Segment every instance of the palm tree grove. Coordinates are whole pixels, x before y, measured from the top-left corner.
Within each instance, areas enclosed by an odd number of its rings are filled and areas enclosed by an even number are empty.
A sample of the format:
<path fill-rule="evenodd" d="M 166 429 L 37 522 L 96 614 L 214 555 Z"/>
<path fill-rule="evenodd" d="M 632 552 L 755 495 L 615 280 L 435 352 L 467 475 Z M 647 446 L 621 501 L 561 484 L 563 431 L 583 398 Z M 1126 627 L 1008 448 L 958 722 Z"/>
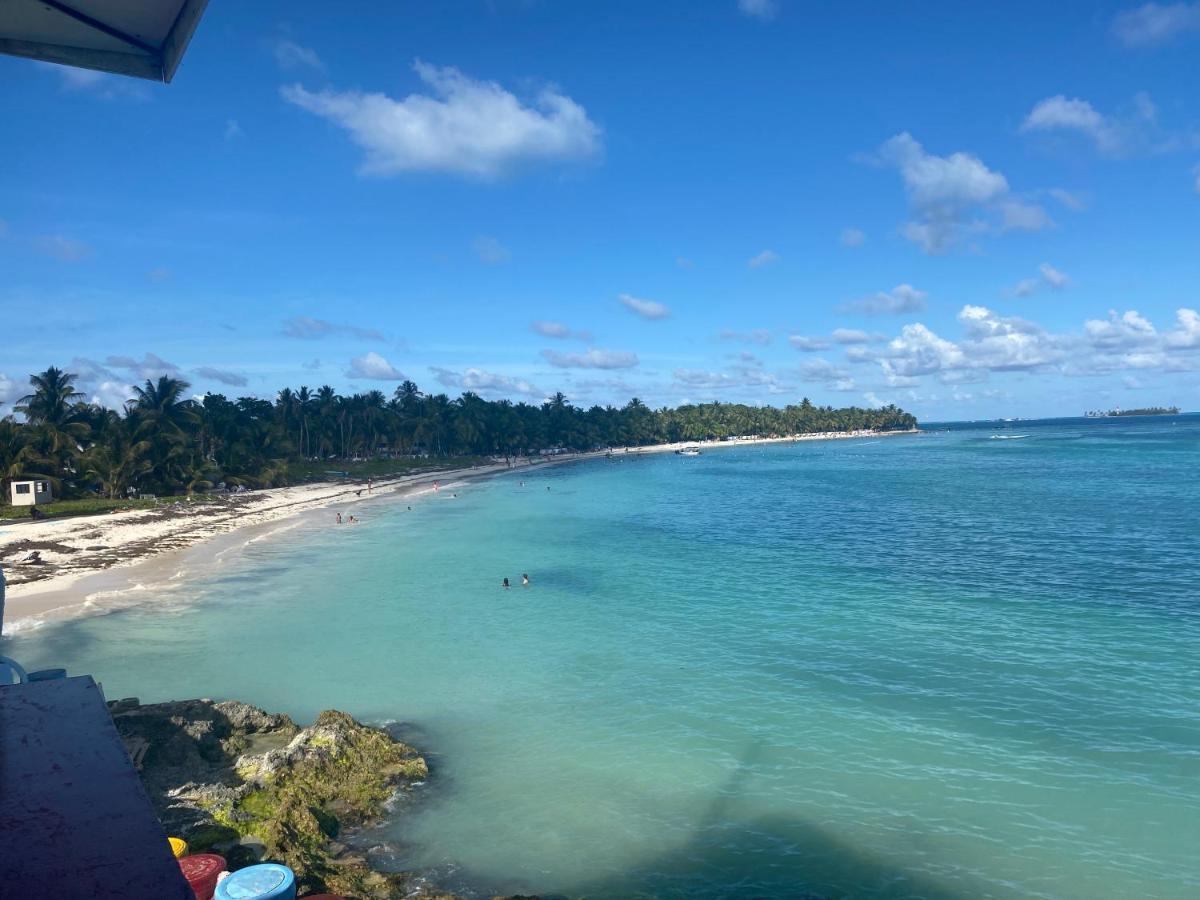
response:
<path fill-rule="evenodd" d="M 547 450 L 580 451 L 752 435 L 767 437 L 863 430 L 894 431 L 916 427 L 915 417 L 892 405 L 877 409 L 819 407 L 807 400 L 781 408 L 715 402 L 652 410 L 635 397 L 621 408 L 596 405 L 584 410 L 571 404 L 560 391 L 539 405 L 501 400 L 489 401 L 470 391 L 453 400 L 445 394 L 425 394 L 412 381 L 401 382 L 390 398 L 378 389 L 342 397 L 331 386 L 280 389 L 274 401 L 209 393 L 202 398 L 189 397 L 187 381 L 165 375 L 139 386 L 121 412 L 86 401 L 75 385 L 77 375 L 52 367 L 30 377 L 31 392 L 17 402 L 15 416 L 0 418 L 0 464 L 6 481 L 20 475 L 49 479 L 58 497 L 124 498 L 133 493 L 174 495 L 208 491 L 220 484 L 253 488 L 283 485 L 320 476 L 329 463 L 351 464 L 380 459 L 401 460 L 530 455 Z"/>

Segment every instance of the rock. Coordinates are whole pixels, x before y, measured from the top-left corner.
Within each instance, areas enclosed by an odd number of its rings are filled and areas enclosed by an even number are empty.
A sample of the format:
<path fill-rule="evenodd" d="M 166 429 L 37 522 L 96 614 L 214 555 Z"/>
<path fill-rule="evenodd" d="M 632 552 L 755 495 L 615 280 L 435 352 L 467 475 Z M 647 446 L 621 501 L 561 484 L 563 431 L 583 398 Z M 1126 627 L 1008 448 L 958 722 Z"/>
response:
<path fill-rule="evenodd" d="M 410 893 L 407 875 L 371 871 L 365 857 L 337 841 L 344 828 L 366 825 L 379 818 L 395 793 L 428 776 L 426 763 L 413 748 L 336 710 L 323 711 L 313 725 L 302 730 L 289 718 L 234 701 L 191 700 L 114 709 L 114 722 L 126 743 L 148 742 L 141 776 L 166 830 L 187 840 L 194 852 L 212 848 L 224 852 L 232 869 L 266 858 L 292 867 L 302 891 L 330 891 L 356 897 L 397 896 Z"/>

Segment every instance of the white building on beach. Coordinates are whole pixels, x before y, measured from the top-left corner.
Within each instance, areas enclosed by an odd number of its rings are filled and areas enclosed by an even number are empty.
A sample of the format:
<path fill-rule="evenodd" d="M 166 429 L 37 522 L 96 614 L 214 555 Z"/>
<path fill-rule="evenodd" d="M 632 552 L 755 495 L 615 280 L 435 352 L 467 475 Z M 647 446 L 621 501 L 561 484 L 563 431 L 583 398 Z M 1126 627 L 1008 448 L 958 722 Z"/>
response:
<path fill-rule="evenodd" d="M 14 506 L 28 506 L 49 503 L 53 500 L 49 482 L 43 479 L 14 479 L 10 484 L 10 503 Z"/>

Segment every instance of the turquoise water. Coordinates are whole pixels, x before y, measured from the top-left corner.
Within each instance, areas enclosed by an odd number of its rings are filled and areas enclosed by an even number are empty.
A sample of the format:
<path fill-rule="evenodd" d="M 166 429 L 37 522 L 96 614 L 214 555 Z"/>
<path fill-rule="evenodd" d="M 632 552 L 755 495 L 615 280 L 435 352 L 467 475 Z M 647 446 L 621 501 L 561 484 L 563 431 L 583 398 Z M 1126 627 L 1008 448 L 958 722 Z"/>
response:
<path fill-rule="evenodd" d="M 417 502 L 378 501 L 361 508 L 362 525 L 330 528 L 331 512 L 221 558 L 202 579 L 147 593 L 157 604 L 41 629 L 4 642 L 4 651 L 34 665 L 62 664 L 98 676 L 110 697 L 232 696 L 308 719 L 325 706 L 343 708 L 368 721 L 394 721 L 429 754 L 435 775 L 400 817 L 377 834 L 392 864 L 428 868 L 449 887 L 476 893 L 535 891 L 599 897 L 655 896 L 1052 897 L 1194 897 L 1200 895 L 1200 417 L 1177 418 L 994 424 L 891 439 L 717 449 L 697 458 L 661 456 L 573 464 L 452 488 Z M 525 571 L 531 587 L 499 588 Z"/>

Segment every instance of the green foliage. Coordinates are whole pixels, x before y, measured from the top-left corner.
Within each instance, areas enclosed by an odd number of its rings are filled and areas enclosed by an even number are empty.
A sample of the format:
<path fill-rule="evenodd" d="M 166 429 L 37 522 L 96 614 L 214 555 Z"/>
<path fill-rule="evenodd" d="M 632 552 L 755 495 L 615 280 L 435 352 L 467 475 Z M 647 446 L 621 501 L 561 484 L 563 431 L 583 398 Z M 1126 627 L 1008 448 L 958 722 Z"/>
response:
<path fill-rule="evenodd" d="M 390 399 L 378 390 L 342 397 L 329 386 L 281 390 L 274 402 L 248 396 L 233 400 L 211 392 L 199 401 L 187 397 L 188 383 L 168 376 L 142 384 L 121 414 L 86 403 L 74 388 L 75 375 L 53 367 L 29 379 L 34 392 L 20 400 L 16 409 L 25 419 L 0 418 L 0 480 L 19 475 L 45 477 L 63 499 L 91 494 L 115 500 L 133 493 L 186 494 L 209 490 L 222 481 L 228 486 L 269 487 L 327 476 L 328 471 L 348 472 L 355 477 L 380 477 L 458 461 L 476 462 L 488 457 L 522 455 L 549 449 L 579 450 L 752 435 L 777 437 L 816 432 L 910 429 L 917 419 L 893 406 L 876 409 L 818 407 L 806 400 L 782 408 L 713 403 L 652 410 L 635 397 L 622 407 L 576 407 L 560 392 L 539 405 L 486 400 L 468 391 L 452 401 L 446 394 L 425 395 L 410 380 L 401 384 Z"/>

